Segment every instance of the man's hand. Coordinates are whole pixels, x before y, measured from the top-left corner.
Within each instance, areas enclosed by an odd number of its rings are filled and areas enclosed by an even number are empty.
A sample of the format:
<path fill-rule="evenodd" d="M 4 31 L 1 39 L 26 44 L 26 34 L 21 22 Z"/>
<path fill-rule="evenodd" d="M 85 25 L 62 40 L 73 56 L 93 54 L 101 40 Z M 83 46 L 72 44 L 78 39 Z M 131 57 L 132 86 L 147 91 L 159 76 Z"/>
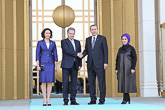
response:
<path fill-rule="evenodd" d="M 79 58 L 82 58 L 83 56 L 82 52 L 79 52 L 78 55 Z"/>
<path fill-rule="evenodd" d="M 79 65 L 78 71 L 82 69 L 81 68 Z"/>
<path fill-rule="evenodd" d="M 135 72 L 135 70 L 133 69 L 131 69 L 131 73 L 134 74 Z"/>
<path fill-rule="evenodd" d="M 108 65 L 109 64 L 104 64 L 104 70 L 106 70 L 106 69 Z"/>
<path fill-rule="evenodd" d="M 118 71 L 119 70 L 115 70 L 115 74 L 117 75 Z"/>

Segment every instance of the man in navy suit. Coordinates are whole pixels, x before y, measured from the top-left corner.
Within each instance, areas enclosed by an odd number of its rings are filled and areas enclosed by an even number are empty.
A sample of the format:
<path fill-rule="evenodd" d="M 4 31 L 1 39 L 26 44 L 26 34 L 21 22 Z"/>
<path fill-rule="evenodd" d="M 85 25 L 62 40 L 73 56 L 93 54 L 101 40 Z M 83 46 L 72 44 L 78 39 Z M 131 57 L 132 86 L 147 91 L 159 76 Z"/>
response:
<path fill-rule="evenodd" d="M 98 29 L 96 25 L 91 25 L 90 27 L 90 31 L 92 35 L 86 39 L 85 49 L 81 55 L 80 54 L 80 58 L 85 56 L 88 55 L 87 62 L 88 75 L 89 89 L 91 101 L 87 104 L 96 104 L 96 87 L 95 83 L 96 79 L 96 74 L 98 77 L 100 93 L 100 99 L 98 104 L 104 104 L 105 100 L 106 91 L 105 78 L 105 71 L 108 65 L 108 49 L 106 37 L 96 34 L 98 33 Z"/>
<path fill-rule="evenodd" d="M 68 96 L 69 80 L 69 74 L 71 77 L 71 95 L 70 97 L 71 105 L 78 105 L 80 104 L 76 102 L 75 97 L 76 99 L 76 95 L 77 89 L 76 91 L 77 85 L 77 75 L 79 70 L 81 69 L 82 65 L 82 59 L 78 57 L 79 53 L 80 51 L 81 53 L 81 48 L 80 41 L 74 39 L 75 31 L 75 29 L 73 28 L 68 28 L 67 32 L 68 38 L 61 41 L 62 55 L 63 53 L 61 68 L 62 68 L 63 82 L 63 91 L 64 105 L 68 105 Z"/>

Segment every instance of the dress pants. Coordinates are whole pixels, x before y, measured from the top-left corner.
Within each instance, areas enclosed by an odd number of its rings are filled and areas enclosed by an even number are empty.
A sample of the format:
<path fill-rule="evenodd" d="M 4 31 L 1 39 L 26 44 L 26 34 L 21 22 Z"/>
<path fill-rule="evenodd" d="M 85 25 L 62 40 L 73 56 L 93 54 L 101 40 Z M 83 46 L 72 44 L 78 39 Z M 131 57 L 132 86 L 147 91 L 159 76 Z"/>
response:
<path fill-rule="evenodd" d="M 73 68 L 62 68 L 63 82 L 63 94 L 64 102 L 68 102 L 69 100 L 68 99 L 69 85 L 69 74 L 71 77 L 71 97 L 70 98 L 71 102 L 75 102 L 76 100 L 75 101 L 76 96 L 77 88 L 76 90 L 77 86 L 77 76 L 78 70 L 76 69 L 75 62 L 72 67 Z"/>
<path fill-rule="evenodd" d="M 91 101 L 95 101 L 97 100 L 96 95 L 96 74 L 98 77 L 99 85 L 100 95 L 100 99 L 99 101 L 105 102 L 106 89 L 105 76 L 105 72 L 104 68 L 96 68 L 92 62 L 91 68 L 89 69 L 88 70 L 88 75 L 89 89 Z"/>

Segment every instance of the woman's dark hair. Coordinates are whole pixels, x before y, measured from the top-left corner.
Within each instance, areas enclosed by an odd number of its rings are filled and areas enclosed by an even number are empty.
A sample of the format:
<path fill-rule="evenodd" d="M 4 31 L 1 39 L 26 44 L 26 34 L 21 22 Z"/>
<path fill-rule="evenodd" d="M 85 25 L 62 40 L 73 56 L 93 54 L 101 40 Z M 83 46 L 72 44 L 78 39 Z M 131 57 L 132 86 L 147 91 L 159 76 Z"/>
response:
<path fill-rule="evenodd" d="M 44 35 L 46 30 L 49 30 L 51 34 L 50 37 L 51 39 L 52 37 L 52 30 L 48 28 L 45 28 L 41 33 L 41 37 L 45 39 L 45 35 Z"/>

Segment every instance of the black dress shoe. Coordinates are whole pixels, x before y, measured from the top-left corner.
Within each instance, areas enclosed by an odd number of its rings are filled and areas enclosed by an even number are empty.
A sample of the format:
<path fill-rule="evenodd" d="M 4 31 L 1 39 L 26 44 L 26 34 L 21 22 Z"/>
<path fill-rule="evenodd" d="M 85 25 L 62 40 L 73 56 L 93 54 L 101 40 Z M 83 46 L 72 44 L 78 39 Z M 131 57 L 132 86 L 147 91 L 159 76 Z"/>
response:
<path fill-rule="evenodd" d="M 48 106 L 51 106 L 51 104 L 48 104 Z"/>
<path fill-rule="evenodd" d="M 79 105 L 79 103 L 75 102 L 71 102 L 71 105 Z"/>
<path fill-rule="evenodd" d="M 90 101 L 88 104 L 88 105 L 95 104 L 96 104 L 96 101 Z"/>
<path fill-rule="evenodd" d="M 122 101 L 121 105 L 122 104 L 127 104 L 127 102 L 130 104 L 130 99 L 129 101 Z"/>
<path fill-rule="evenodd" d="M 68 102 L 64 102 L 63 106 L 64 105 L 68 105 Z"/>
<path fill-rule="evenodd" d="M 43 106 L 47 106 L 47 104 L 43 104 Z"/>
<path fill-rule="evenodd" d="M 103 102 L 105 101 L 101 101 L 97 104 L 101 104 L 100 105 L 105 103 Z"/>

